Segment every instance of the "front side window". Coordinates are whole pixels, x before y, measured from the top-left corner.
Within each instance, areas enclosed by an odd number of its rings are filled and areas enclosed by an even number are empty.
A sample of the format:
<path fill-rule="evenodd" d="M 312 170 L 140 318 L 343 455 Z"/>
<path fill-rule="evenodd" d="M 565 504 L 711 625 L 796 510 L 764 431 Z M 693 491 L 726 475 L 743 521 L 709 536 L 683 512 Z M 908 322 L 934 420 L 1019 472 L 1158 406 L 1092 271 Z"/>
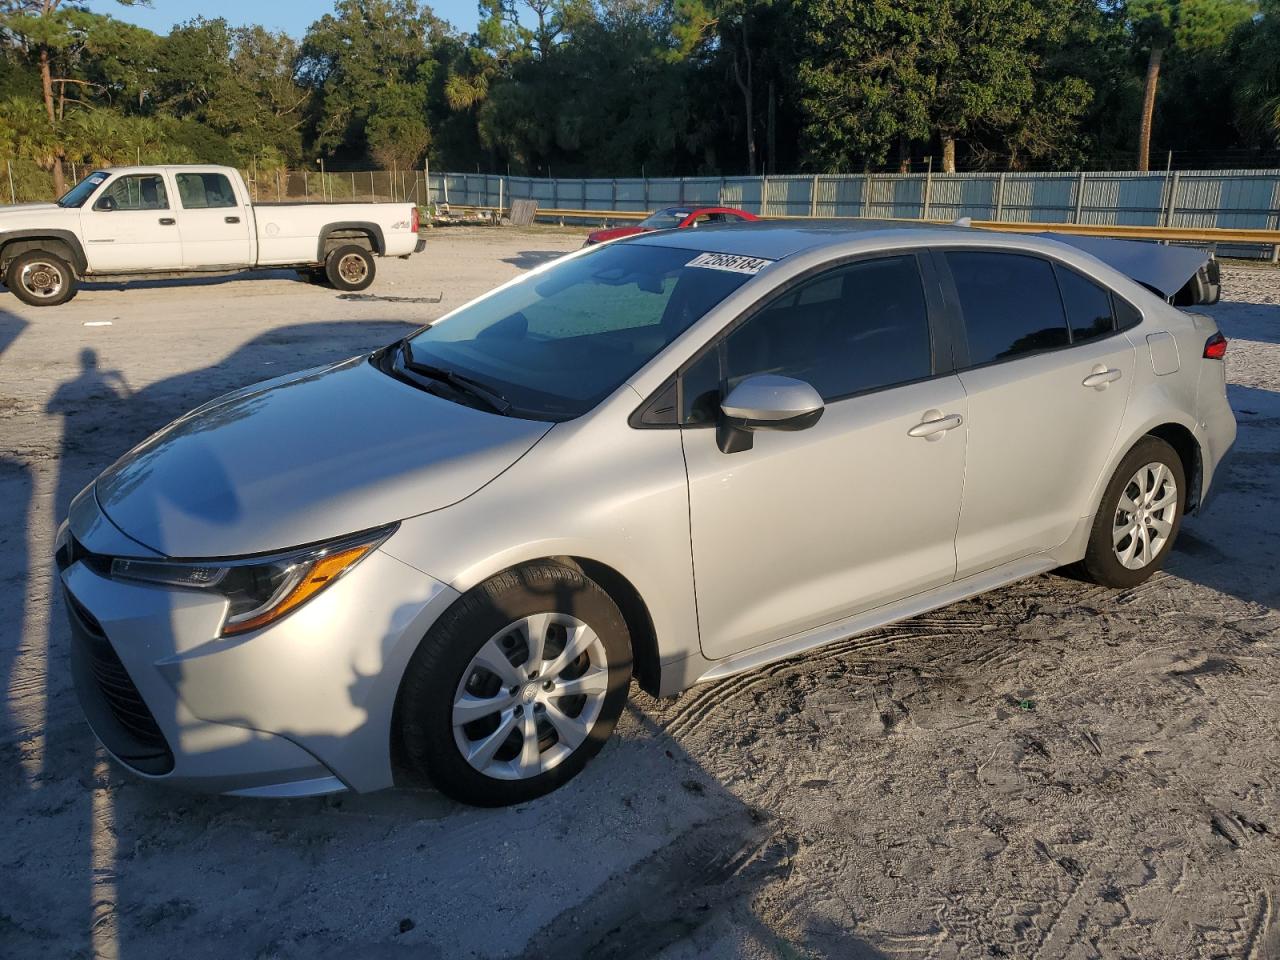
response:
<path fill-rule="evenodd" d="M 853 263 L 816 276 L 786 293 L 727 335 L 725 344 L 726 390 L 752 375 L 777 374 L 809 382 L 828 402 L 857 393 L 923 379 L 932 375 L 932 355 L 927 306 L 916 258 L 909 255 Z"/>
<path fill-rule="evenodd" d="M 1053 268 L 1048 261 L 1032 256 L 984 251 L 950 251 L 945 254 L 958 294 L 968 343 L 970 365 L 981 365 L 1067 345 L 1071 341 Z"/>
<path fill-rule="evenodd" d="M 214 173 L 181 173 L 176 175 L 176 183 L 182 207 L 186 209 L 199 209 L 235 207 L 239 205 L 229 180 L 225 175 Z"/>
<path fill-rule="evenodd" d="M 1074 344 L 1086 342 L 1110 335 L 1115 329 L 1109 291 L 1070 269 L 1059 266 L 1055 269 Z"/>
<path fill-rule="evenodd" d="M 751 278 L 751 274 L 696 265 L 698 251 L 632 244 L 602 246 L 589 253 L 555 265 L 496 292 L 422 331 L 409 341 L 414 361 L 467 377 L 509 401 L 513 415 L 561 421 L 587 412 L 726 296 Z"/>
<path fill-rule="evenodd" d="M 132 211 L 159 210 L 168 209 L 169 205 L 163 178 L 158 175 L 126 175 L 118 178 L 110 183 L 95 202 L 93 209 L 103 211 L 109 210 Z"/>

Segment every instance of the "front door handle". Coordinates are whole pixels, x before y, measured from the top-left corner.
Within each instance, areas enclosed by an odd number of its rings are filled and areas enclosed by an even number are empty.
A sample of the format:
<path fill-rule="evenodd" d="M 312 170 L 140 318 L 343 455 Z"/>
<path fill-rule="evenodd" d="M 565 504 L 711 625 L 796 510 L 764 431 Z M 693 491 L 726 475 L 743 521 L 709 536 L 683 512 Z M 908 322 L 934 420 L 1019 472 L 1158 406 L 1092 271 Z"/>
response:
<path fill-rule="evenodd" d="M 941 411 L 934 409 L 925 412 L 923 421 L 908 430 L 908 436 L 916 438 L 924 438 L 930 441 L 940 440 L 946 432 L 962 425 L 964 419 L 959 415 L 944 415 Z"/>
<path fill-rule="evenodd" d="M 175 225 L 177 221 L 173 218 L 167 217 L 159 218 L 159 224 L 168 226 Z"/>
<path fill-rule="evenodd" d="M 240 217 L 236 216 L 226 216 L 223 221 L 228 224 L 236 224 L 240 223 Z"/>
<path fill-rule="evenodd" d="M 1109 368 L 1102 364 L 1096 364 L 1090 374 L 1083 379 L 1082 385 L 1087 388 L 1093 388 L 1100 391 L 1106 389 L 1109 384 L 1121 378 L 1122 373 L 1119 369 Z"/>

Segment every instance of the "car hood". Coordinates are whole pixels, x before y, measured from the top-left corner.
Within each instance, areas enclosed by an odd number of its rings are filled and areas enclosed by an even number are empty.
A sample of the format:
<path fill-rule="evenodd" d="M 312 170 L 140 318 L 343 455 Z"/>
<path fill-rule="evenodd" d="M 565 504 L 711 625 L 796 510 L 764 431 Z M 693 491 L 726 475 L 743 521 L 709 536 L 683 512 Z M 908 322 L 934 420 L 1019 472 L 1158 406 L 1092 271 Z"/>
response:
<path fill-rule="evenodd" d="M 110 520 L 128 537 L 166 556 L 188 558 L 229 557 L 271 552 L 356 532 L 445 507 L 469 496 L 515 462 L 549 430 L 552 424 L 500 416 L 444 400 L 388 376 L 362 358 L 274 380 L 219 398 L 184 416 L 139 445 L 101 475 L 94 485 L 99 505 Z"/>
<path fill-rule="evenodd" d="M 649 228 L 633 226 L 597 230 L 588 235 L 588 239 L 594 243 L 599 243 L 628 236 L 649 232 Z"/>
<path fill-rule="evenodd" d="M 21 229 L 35 228 L 65 227 L 72 230 L 79 219 L 79 210 L 72 208 L 63 208 L 54 203 L 30 203 L 14 205 L 0 206 L 0 233 Z"/>

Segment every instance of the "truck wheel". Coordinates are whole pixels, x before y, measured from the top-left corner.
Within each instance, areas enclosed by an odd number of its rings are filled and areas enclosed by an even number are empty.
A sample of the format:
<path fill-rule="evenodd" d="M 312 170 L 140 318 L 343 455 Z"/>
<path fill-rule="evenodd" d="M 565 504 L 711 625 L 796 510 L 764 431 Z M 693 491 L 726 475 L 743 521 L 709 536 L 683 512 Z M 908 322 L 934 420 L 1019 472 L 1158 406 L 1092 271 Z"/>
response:
<path fill-rule="evenodd" d="M 372 254 L 364 247 L 351 244 L 334 249 L 326 258 L 325 273 L 329 282 L 335 289 L 346 291 L 358 291 L 366 289 L 373 282 L 375 275 L 375 266 Z"/>
<path fill-rule="evenodd" d="M 31 250 L 20 254 L 11 261 L 5 274 L 5 285 L 24 303 L 34 306 L 52 306 L 64 303 L 72 298 L 77 290 L 77 280 L 71 266 L 60 257 L 42 250 Z"/>

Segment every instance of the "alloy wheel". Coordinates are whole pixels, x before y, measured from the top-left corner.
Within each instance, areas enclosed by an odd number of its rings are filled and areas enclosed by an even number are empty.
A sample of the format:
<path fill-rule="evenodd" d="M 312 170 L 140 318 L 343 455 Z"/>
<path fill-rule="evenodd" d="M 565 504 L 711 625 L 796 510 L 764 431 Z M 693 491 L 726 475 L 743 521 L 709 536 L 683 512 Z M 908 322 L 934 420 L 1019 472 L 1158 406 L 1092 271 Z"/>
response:
<path fill-rule="evenodd" d="M 452 720 L 455 744 L 470 766 L 487 776 L 507 780 L 524 780 L 543 774 L 568 758 L 590 735 L 608 692 L 609 669 L 604 644 L 594 630 L 582 620 L 564 613 L 538 613 L 513 622 L 491 637 L 474 655 L 462 675 L 453 699 Z"/>
<path fill-rule="evenodd" d="M 1178 491 L 1173 474 L 1163 462 L 1152 462 L 1141 467 L 1130 479 L 1121 493 L 1113 522 L 1113 549 L 1118 560 L 1126 569 L 1137 570 L 1146 567 L 1159 555 L 1171 535 L 1178 505 Z"/>

